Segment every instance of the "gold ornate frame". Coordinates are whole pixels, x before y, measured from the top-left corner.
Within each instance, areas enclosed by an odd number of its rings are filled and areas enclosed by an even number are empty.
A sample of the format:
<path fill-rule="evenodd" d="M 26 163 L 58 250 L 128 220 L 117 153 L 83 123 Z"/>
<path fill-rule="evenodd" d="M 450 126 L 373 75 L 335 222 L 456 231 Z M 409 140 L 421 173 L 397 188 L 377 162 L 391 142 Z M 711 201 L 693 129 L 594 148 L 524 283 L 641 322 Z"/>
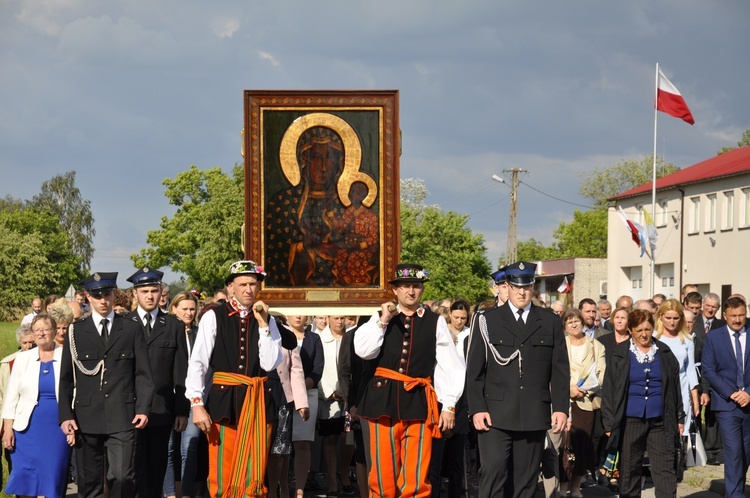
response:
<path fill-rule="evenodd" d="M 243 154 L 245 158 L 245 219 L 244 244 L 246 257 L 259 262 L 269 274 L 263 284 L 260 297 L 277 309 L 290 314 L 319 314 L 324 311 L 357 314 L 369 312 L 385 300 L 393 297 L 387 282 L 391 279 L 400 255 L 399 188 L 400 141 L 397 91 L 282 91 L 246 90 L 244 96 Z M 276 234 L 300 234 L 293 244 L 307 249 L 296 254 L 311 254 L 309 237 L 301 228 L 305 202 L 299 200 L 301 191 L 308 191 L 302 172 L 306 164 L 297 145 L 304 132 L 315 127 L 327 128 L 338 136 L 343 147 L 343 164 L 334 180 L 329 181 L 330 198 L 335 197 L 337 216 L 351 209 L 350 189 L 353 183 L 361 181 L 367 188 L 358 210 L 347 213 L 350 219 L 364 209 L 370 222 L 377 216 L 378 245 L 368 256 L 376 262 L 368 266 L 368 283 L 345 284 L 345 269 L 329 274 L 319 268 L 321 276 L 296 284 L 293 266 L 294 251 L 289 247 L 289 254 L 281 253 L 287 247 L 278 248 Z M 338 248 L 332 244 L 333 251 L 345 259 L 347 253 L 343 244 Z M 321 267 L 334 264 L 327 255 Z M 279 205 L 291 206 L 279 216 Z M 332 234 L 341 233 L 331 227 Z"/>

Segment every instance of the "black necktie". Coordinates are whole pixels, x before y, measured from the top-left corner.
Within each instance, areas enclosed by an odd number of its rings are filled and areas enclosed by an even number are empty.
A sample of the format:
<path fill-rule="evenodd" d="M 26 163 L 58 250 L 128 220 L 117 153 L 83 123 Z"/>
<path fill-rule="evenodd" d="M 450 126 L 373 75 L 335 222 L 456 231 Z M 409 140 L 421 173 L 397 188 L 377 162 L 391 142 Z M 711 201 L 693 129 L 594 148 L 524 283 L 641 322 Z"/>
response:
<path fill-rule="evenodd" d="M 101 335 L 103 340 L 106 346 L 108 344 L 109 334 L 108 328 L 107 327 L 109 320 L 105 318 L 101 320 Z"/>
<path fill-rule="evenodd" d="M 518 309 L 517 311 L 518 317 L 517 321 L 519 325 L 519 326 L 523 327 L 525 324 L 524 320 L 523 319 L 523 314 L 524 310 L 522 309 Z"/>
<path fill-rule="evenodd" d="M 146 321 L 145 330 L 145 334 L 147 339 L 150 338 L 151 332 L 152 331 L 151 322 L 152 317 L 151 313 L 146 313 L 145 317 Z"/>

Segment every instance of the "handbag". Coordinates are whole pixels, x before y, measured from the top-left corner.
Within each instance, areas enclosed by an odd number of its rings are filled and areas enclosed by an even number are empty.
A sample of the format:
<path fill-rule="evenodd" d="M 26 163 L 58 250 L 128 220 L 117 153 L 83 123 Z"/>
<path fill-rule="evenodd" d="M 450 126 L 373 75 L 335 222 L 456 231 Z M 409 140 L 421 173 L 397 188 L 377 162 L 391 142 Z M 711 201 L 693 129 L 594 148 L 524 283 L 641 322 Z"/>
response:
<path fill-rule="evenodd" d="M 692 419 L 686 446 L 686 459 L 688 467 L 701 466 L 705 466 L 707 463 L 707 457 L 700 432 L 698 429 L 696 420 Z"/>
<path fill-rule="evenodd" d="M 569 431 L 563 431 L 560 449 L 560 457 L 562 462 L 562 466 L 568 482 L 572 482 L 575 459 L 575 455 L 572 450 L 570 443 Z"/>
<path fill-rule="evenodd" d="M 270 453 L 279 456 L 287 456 L 291 454 L 292 444 L 292 419 L 293 421 L 292 411 L 289 407 L 289 404 L 283 404 L 278 410 L 278 423 L 276 433 L 272 443 Z"/>

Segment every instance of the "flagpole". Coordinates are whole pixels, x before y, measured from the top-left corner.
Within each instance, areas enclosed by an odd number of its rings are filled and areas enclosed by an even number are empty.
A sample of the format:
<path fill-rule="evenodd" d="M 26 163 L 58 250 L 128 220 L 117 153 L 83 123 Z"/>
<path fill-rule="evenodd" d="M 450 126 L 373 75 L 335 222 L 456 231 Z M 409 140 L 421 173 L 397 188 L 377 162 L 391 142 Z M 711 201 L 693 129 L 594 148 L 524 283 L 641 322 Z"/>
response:
<path fill-rule="evenodd" d="M 656 199 L 656 165 L 657 143 L 657 119 L 658 113 L 657 108 L 659 73 L 659 65 L 657 61 L 656 66 L 655 82 L 654 105 L 654 133 L 653 156 L 652 181 L 652 215 L 656 218 L 656 211 L 655 207 Z M 651 272 L 650 287 L 650 297 L 654 296 L 655 286 L 655 255 L 652 250 L 651 257 L 650 268 Z"/>

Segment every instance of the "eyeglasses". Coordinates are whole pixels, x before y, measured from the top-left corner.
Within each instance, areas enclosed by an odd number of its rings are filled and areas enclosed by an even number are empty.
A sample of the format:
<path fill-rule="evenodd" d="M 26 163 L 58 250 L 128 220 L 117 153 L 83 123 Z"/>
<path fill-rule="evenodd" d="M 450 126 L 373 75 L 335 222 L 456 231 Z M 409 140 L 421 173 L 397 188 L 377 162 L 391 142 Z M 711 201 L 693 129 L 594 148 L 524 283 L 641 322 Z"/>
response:
<path fill-rule="evenodd" d="M 38 329 L 36 330 L 32 330 L 33 333 L 40 334 L 45 334 L 53 332 L 57 332 L 55 330 L 51 329 Z"/>
<path fill-rule="evenodd" d="M 532 286 L 518 286 L 514 284 L 509 284 L 510 289 L 511 289 L 519 293 L 531 292 L 532 290 Z"/>

